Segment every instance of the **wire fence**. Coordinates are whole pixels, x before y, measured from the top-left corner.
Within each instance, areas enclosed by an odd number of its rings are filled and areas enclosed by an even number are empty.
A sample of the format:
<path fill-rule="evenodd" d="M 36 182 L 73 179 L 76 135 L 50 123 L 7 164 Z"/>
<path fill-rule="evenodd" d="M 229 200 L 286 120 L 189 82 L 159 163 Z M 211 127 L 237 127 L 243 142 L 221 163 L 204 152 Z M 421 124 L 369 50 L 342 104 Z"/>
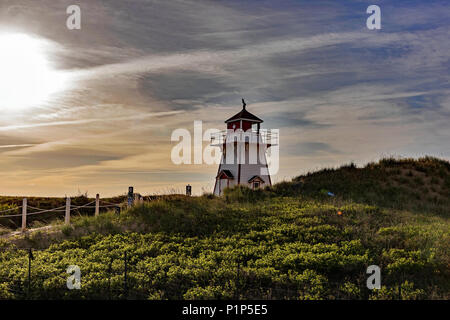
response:
<path fill-rule="evenodd" d="M 124 207 L 129 205 L 127 202 L 115 203 L 110 202 L 100 199 L 98 195 L 95 200 L 80 205 L 72 204 L 70 198 L 66 198 L 66 205 L 48 209 L 46 208 L 40 208 L 36 206 L 32 206 L 28 204 L 28 199 L 24 198 L 21 205 L 6 209 L 0 211 L 0 223 L 6 223 L 10 225 L 18 225 L 14 222 L 17 218 L 21 218 L 22 231 L 26 231 L 28 221 L 27 220 L 28 217 L 34 217 L 34 219 L 39 219 L 40 214 L 42 218 L 51 218 L 58 214 L 65 213 L 65 223 L 69 225 L 71 213 L 80 213 L 80 211 L 87 212 L 83 210 L 95 209 L 94 213 L 96 216 L 100 213 L 101 209 L 106 210 L 115 209 L 116 212 L 120 213 Z M 21 211 L 23 213 L 13 213 Z"/>
<path fill-rule="evenodd" d="M 42 265 L 34 266 L 34 260 L 41 258 L 38 254 L 46 249 L 36 249 L 28 248 L 24 249 L 16 248 L 12 249 L 8 248 L 0 248 L 0 252 L 15 252 L 15 258 L 22 257 L 21 261 L 23 265 L 14 265 L 18 269 L 7 277 L 2 271 L 0 278 L 0 299 L 10 298 L 22 300 L 27 299 L 46 299 L 71 298 L 110 299 L 125 299 L 129 297 L 128 282 L 128 275 L 129 271 L 128 262 L 129 258 L 126 251 L 123 258 L 116 259 L 112 258 L 104 265 L 96 265 L 97 269 L 92 269 L 86 270 L 82 264 L 80 266 L 84 276 L 89 276 L 90 281 L 96 283 L 98 287 L 91 290 L 77 290 L 73 288 L 69 288 L 67 284 L 70 280 L 69 265 L 65 266 L 53 266 L 48 263 L 43 271 Z M 112 280 L 118 278 L 122 281 L 115 281 L 112 285 Z M 99 284 L 106 282 L 110 285 L 103 286 Z M 2 256 L 1 262 L 9 257 Z M 75 258 L 71 263 L 77 265 Z"/>
<path fill-rule="evenodd" d="M 70 205 L 70 210 L 72 211 L 77 209 L 86 208 L 109 208 L 114 207 L 121 208 L 127 203 L 123 203 L 115 204 L 111 203 L 100 200 L 102 202 L 108 203 L 105 205 L 96 206 L 92 206 L 90 205 L 96 202 L 94 201 L 90 202 L 84 205 L 79 206 L 75 205 Z M 28 209 L 38 210 L 35 212 L 27 212 L 27 216 L 49 212 L 65 212 L 66 208 L 66 206 L 56 207 L 58 208 L 46 209 L 42 209 L 27 205 L 27 209 L 30 208 Z M 6 210 L 0 211 L 0 218 L 20 217 L 23 215 L 21 214 L 7 215 L 3 215 L 3 213 L 19 210 L 23 208 L 23 206 L 20 206 L 12 208 Z"/>
<path fill-rule="evenodd" d="M 146 299 L 191 299 L 196 297 L 187 297 L 183 295 L 191 288 L 197 286 L 207 287 L 212 282 L 226 289 L 227 293 L 218 298 L 240 300 L 261 299 L 265 300 L 280 299 L 287 300 L 300 298 L 309 288 L 293 283 L 266 283 L 267 279 L 263 279 L 248 271 L 240 261 L 231 262 L 230 271 L 225 278 L 218 280 L 214 272 L 208 271 L 206 278 L 195 278 L 196 271 L 204 271 L 201 266 L 191 266 L 176 275 L 168 269 L 162 269 L 152 273 L 145 267 L 139 263 L 146 259 L 133 251 L 124 250 L 116 257 L 103 256 L 100 262 L 92 263 L 88 265 L 77 264 L 76 257 L 69 258 L 71 253 L 67 251 L 62 259 L 66 264 L 53 260 L 54 265 L 49 260 L 43 268 L 42 263 L 48 259 L 48 249 L 20 249 L 0 248 L 0 259 L 0 263 L 9 258 L 1 253 L 15 251 L 15 263 L 20 264 L 21 272 L 0 272 L 0 298 L 21 299 L 100 299 L 104 300 L 129 299 L 135 300 Z M 68 283 L 74 281 L 68 268 L 70 264 L 79 266 L 81 271 L 79 280 L 80 288 L 69 288 Z M 362 278 L 362 290 L 368 291 Z M 102 254 L 94 249 L 90 249 L 97 255 Z M 334 299 L 347 299 L 346 295 Z M 217 298 L 213 296 L 207 296 L 211 298 Z M 175 270 L 179 267 L 174 265 Z"/>

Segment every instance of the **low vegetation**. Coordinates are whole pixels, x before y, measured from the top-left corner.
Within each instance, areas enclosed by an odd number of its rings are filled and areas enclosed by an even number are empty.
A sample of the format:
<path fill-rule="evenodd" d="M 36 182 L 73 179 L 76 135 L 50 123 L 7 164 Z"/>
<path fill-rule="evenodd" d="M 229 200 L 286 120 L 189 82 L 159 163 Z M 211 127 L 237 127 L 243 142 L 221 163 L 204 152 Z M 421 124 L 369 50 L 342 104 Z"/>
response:
<path fill-rule="evenodd" d="M 173 196 L 161 197 L 121 213 L 108 212 L 96 217 L 82 215 L 74 218 L 71 226 L 58 226 L 58 232 L 40 232 L 0 243 L 0 299 L 34 298 L 45 299 L 340 299 L 450 299 L 450 264 L 449 191 L 450 163 L 437 159 L 425 158 L 417 160 L 386 159 L 359 169 L 352 165 L 308 174 L 263 190 L 240 188 L 229 189 L 224 197 L 219 198 L 209 195 L 198 197 Z M 380 266 L 382 273 L 382 289 L 368 291 L 366 267 L 374 264 Z M 82 274 L 80 290 L 67 290 L 68 265 L 79 265 Z M 34 247 L 30 282 L 28 282 L 28 247 Z"/>

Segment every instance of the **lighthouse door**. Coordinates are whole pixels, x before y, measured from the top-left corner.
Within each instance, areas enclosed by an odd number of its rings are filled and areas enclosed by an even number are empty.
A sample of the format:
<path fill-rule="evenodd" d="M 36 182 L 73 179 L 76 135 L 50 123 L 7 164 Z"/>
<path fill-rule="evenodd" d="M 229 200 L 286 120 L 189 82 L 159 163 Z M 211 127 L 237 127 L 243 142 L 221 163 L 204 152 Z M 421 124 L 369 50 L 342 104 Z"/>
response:
<path fill-rule="evenodd" d="M 229 179 L 223 178 L 225 179 L 220 179 L 219 182 L 219 190 L 220 194 L 222 194 L 225 188 L 229 187 Z"/>

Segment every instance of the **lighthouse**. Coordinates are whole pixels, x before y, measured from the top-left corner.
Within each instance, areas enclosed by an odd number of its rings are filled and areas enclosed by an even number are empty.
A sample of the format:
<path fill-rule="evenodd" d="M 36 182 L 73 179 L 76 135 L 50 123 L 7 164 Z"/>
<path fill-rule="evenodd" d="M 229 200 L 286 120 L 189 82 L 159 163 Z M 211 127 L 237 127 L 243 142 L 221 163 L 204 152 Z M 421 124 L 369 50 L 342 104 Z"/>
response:
<path fill-rule="evenodd" d="M 211 136 L 211 146 L 221 147 L 221 160 L 215 180 L 214 194 L 219 196 L 223 194 L 224 190 L 239 185 L 246 186 L 252 189 L 256 189 L 271 186 L 271 180 L 268 168 L 266 155 L 268 148 L 276 144 L 272 141 L 278 139 L 269 132 L 260 128 L 262 120 L 248 111 L 244 99 L 242 99 L 242 110 L 227 120 L 225 122 L 228 128 Z"/>

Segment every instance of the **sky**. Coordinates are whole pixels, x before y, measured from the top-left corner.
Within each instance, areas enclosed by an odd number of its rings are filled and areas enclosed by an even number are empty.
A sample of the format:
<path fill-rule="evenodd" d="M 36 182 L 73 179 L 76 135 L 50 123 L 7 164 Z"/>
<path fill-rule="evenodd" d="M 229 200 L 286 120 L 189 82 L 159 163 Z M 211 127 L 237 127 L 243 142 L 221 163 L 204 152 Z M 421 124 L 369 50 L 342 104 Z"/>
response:
<path fill-rule="evenodd" d="M 203 121 L 203 128 L 225 129 L 224 121 L 242 109 L 241 98 L 245 98 L 248 110 L 263 120 L 262 128 L 280 130 L 280 169 L 272 180 L 277 182 L 325 167 L 335 167 L 352 162 L 361 165 L 388 156 L 407 157 L 434 156 L 450 160 L 450 41 L 450 4 L 446 1 L 273 1 L 181 0 L 161 1 L 139 0 L 1 0 L 0 5 L 0 107 L 0 195 L 61 196 L 82 194 L 110 196 L 126 193 L 129 185 L 142 194 L 182 192 L 186 184 L 192 184 L 194 193 L 212 192 L 217 165 L 175 165 L 171 160 L 171 150 L 177 143 L 170 140 L 174 129 L 184 128 L 193 133 L 194 120 Z M 381 30 L 369 30 L 366 25 L 368 6 L 373 4 L 381 7 Z M 69 16 L 65 11 L 72 4 L 81 8 L 81 30 L 69 30 L 65 24 Z"/>

